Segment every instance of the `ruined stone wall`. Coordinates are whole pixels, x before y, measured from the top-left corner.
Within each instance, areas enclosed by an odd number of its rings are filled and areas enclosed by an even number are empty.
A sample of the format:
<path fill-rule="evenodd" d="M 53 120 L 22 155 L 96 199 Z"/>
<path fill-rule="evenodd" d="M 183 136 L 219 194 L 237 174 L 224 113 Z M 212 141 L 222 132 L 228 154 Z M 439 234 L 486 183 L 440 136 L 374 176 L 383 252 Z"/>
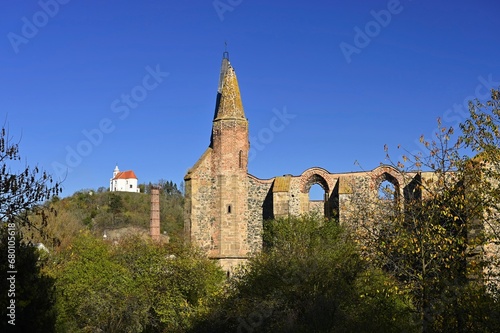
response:
<path fill-rule="evenodd" d="M 484 269 L 484 273 L 488 279 L 488 283 L 496 288 L 500 288 L 500 217 L 500 212 L 496 210 L 491 213 L 492 214 L 486 216 L 487 221 L 492 221 L 492 223 L 485 223 L 485 233 L 488 240 L 484 247 L 484 254 L 487 264 Z"/>
<path fill-rule="evenodd" d="M 273 195 L 273 213 L 274 218 L 281 218 L 286 217 L 290 215 L 289 207 L 290 199 L 290 193 L 288 192 L 274 192 Z"/>
<path fill-rule="evenodd" d="M 338 182 L 339 210 L 339 220 L 341 224 L 347 224 L 357 212 L 362 202 L 366 201 L 366 197 L 370 190 L 370 184 L 371 180 L 369 176 L 365 174 L 350 174 L 339 177 Z"/>
<path fill-rule="evenodd" d="M 273 204 L 271 186 L 272 188 L 273 179 L 267 180 L 260 180 L 248 174 L 248 210 L 249 214 L 248 221 L 248 246 L 250 250 L 250 254 L 254 254 L 260 251 L 262 247 L 262 236 L 264 219 L 273 218 L 273 217 L 269 215 L 272 211 Z"/>
<path fill-rule="evenodd" d="M 212 177 L 211 158 L 212 149 L 208 149 L 195 165 L 188 173 L 185 178 L 185 231 L 189 236 L 190 241 L 207 251 L 211 249 L 213 245 L 212 233 L 215 220 L 214 209 L 214 204 L 215 184 Z"/>
<path fill-rule="evenodd" d="M 316 200 L 310 200 L 308 209 L 309 213 L 313 214 L 316 216 L 320 217 L 324 217 L 324 201 Z"/>
<path fill-rule="evenodd" d="M 303 195 L 301 192 L 301 179 L 297 176 L 292 177 L 290 182 L 289 199 L 289 214 L 293 216 L 297 216 L 301 215 L 304 211 L 304 205 L 308 205 L 308 194 Z"/>
<path fill-rule="evenodd" d="M 490 285 L 500 289 L 500 211 L 498 203 L 496 205 L 497 209 L 493 209 L 488 213 L 486 213 L 484 218 L 486 222 L 484 227 L 485 235 L 488 240 L 484 247 L 484 252 L 485 258 L 488 264 L 484 269 L 484 273 L 489 277 L 489 283 Z M 499 180 L 494 178 L 500 171 L 500 167 L 498 164 L 493 172 L 493 176 L 489 179 L 494 188 L 500 188 L 500 184 Z"/>
<path fill-rule="evenodd" d="M 386 166 L 382 166 L 371 171 L 365 172 L 320 175 L 314 172 L 317 168 L 308 169 L 300 177 L 290 175 L 263 180 L 246 173 L 243 181 L 239 175 L 241 171 L 234 162 L 225 175 L 221 173 L 226 161 L 217 161 L 210 147 L 186 177 L 186 231 L 197 244 L 208 251 L 210 257 L 218 259 L 222 267 L 228 271 L 242 263 L 251 256 L 261 251 L 264 220 L 289 216 L 297 216 L 309 212 L 316 212 L 323 215 L 325 205 L 324 201 L 310 201 L 308 190 L 312 184 L 320 183 L 329 190 L 329 199 L 327 204 L 338 212 L 340 223 L 356 230 L 362 235 L 363 230 L 367 233 L 367 225 L 378 229 L 387 216 L 377 214 L 377 207 L 381 207 L 377 186 L 384 180 L 395 182 L 400 195 L 399 199 L 403 209 L 405 199 L 413 197 L 420 181 L 432 183 L 435 177 L 432 173 L 424 173 L 406 174 L 406 179 L 396 173 L 395 169 Z M 494 244 L 495 238 L 482 249 L 487 258 L 498 258 L 500 254 L 498 245 Z M 487 266 L 488 273 L 498 274 L 498 264 Z M 234 205 L 230 215 L 227 210 L 229 203 Z M 422 192 L 420 198 L 425 200 L 429 193 Z M 498 220 L 500 216 L 496 213 L 491 219 Z M 486 227 L 487 232 L 493 233 Z M 216 170 L 215 163 L 219 163 Z"/>

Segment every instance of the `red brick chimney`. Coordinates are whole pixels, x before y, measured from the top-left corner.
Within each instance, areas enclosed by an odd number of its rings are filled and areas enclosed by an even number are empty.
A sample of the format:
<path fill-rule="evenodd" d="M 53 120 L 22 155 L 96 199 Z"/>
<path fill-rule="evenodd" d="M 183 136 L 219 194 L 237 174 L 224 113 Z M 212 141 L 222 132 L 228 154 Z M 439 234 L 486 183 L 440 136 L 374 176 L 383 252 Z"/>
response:
<path fill-rule="evenodd" d="M 160 241 L 160 216 L 159 193 L 159 189 L 154 187 L 151 190 L 151 203 L 150 226 L 150 233 L 152 240 L 156 241 Z"/>

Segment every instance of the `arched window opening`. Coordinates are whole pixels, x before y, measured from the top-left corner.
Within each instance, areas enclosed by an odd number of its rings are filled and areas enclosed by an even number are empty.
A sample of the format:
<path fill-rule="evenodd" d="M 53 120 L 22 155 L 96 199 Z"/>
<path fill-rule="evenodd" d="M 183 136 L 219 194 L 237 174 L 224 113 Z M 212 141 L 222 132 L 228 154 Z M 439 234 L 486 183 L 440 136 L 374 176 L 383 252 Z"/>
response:
<path fill-rule="evenodd" d="M 311 186 L 309 192 L 309 205 L 308 212 L 310 213 L 317 214 L 322 217 L 324 217 L 327 210 L 326 208 L 327 204 L 326 200 L 326 192 L 320 184 L 316 183 Z"/>
<path fill-rule="evenodd" d="M 318 184 L 313 184 L 310 189 L 309 194 L 309 200 L 312 201 L 324 201 L 325 195 L 325 190 Z"/>
<path fill-rule="evenodd" d="M 391 182 L 388 180 L 383 180 L 380 184 L 378 190 L 378 198 L 382 200 L 390 201 L 394 201 L 397 197 L 397 189 L 395 185 Z"/>
<path fill-rule="evenodd" d="M 300 200 L 301 204 L 300 211 L 304 213 L 311 213 L 323 217 L 328 218 L 332 217 L 329 198 L 330 191 L 328 183 L 324 177 L 317 173 L 313 173 L 307 172 L 310 174 L 303 174 Z"/>

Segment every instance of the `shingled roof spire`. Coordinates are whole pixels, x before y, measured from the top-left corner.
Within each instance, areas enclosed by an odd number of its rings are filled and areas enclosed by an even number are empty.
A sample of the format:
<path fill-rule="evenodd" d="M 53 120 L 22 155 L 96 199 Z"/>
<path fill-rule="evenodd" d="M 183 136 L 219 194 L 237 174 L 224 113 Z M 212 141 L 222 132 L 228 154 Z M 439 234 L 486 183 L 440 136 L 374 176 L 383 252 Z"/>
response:
<path fill-rule="evenodd" d="M 222 92 L 223 80 L 224 82 L 225 75 L 229 66 L 230 66 L 229 61 L 229 54 L 226 49 L 226 51 L 223 52 L 223 57 L 221 67 L 219 82 L 218 89 L 218 93 L 221 94 Z"/>
<path fill-rule="evenodd" d="M 214 120 L 233 118 L 240 119 L 245 119 L 245 117 L 240 94 L 239 87 L 235 72 L 229 61 L 229 55 L 226 50 L 223 55 L 218 92 L 216 110 Z"/>

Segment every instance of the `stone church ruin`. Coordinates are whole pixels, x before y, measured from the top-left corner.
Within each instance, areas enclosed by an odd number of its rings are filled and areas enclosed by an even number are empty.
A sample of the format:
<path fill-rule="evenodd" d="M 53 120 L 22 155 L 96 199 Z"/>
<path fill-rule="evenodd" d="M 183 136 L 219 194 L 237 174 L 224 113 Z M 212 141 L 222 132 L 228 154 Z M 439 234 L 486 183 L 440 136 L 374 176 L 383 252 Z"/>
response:
<path fill-rule="evenodd" d="M 433 173 L 418 172 L 403 175 L 391 166 L 382 165 L 370 171 L 342 173 L 332 173 L 321 167 L 312 167 L 297 175 L 285 175 L 267 179 L 261 179 L 248 172 L 249 141 L 248 124 L 244 111 L 235 70 L 229 61 L 228 53 L 224 52 L 221 68 L 209 146 L 185 176 L 185 231 L 190 241 L 205 250 L 210 258 L 218 260 L 225 270 L 229 270 L 261 250 L 263 225 L 264 220 L 289 216 L 295 216 L 314 211 L 325 217 L 337 217 L 340 223 L 347 221 L 350 213 L 355 192 L 360 192 L 364 195 L 376 196 L 381 183 L 388 182 L 394 191 L 394 200 L 401 202 L 410 198 L 422 197 L 417 185 L 423 179 L 433 178 Z M 324 190 L 324 198 L 320 201 L 310 201 L 308 192 L 316 183 Z"/>

